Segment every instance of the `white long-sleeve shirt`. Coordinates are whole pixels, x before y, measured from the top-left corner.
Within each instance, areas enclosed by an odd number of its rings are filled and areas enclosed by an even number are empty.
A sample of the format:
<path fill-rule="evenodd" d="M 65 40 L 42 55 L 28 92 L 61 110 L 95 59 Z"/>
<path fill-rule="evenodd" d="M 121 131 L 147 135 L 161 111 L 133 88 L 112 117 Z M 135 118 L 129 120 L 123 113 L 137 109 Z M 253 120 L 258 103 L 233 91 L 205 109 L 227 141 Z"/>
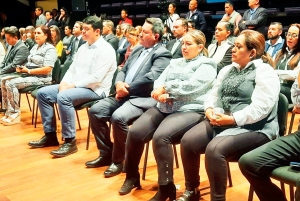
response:
<path fill-rule="evenodd" d="M 74 83 L 76 87 L 83 87 L 92 89 L 96 94 L 100 95 L 104 92 L 108 97 L 112 81 L 113 75 L 117 67 L 115 51 L 109 43 L 104 40 L 102 36 L 93 44 L 91 46 L 87 43 L 81 45 L 77 52 L 71 65 L 64 77 L 62 81 L 69 84 Z"/>

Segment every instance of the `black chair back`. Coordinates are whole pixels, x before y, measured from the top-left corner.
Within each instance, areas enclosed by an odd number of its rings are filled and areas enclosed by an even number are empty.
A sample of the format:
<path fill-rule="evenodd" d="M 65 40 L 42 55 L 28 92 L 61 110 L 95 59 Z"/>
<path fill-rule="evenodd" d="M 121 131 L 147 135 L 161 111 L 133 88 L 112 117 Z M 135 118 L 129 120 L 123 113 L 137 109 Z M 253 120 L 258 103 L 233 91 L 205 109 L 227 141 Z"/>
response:
<path fill-rule="evenodd" d="M 277 114 L 278 118 L 279 130 L 279 134 L 280 136 L 284 136 L 286 133 L 287 126 L 288 112 L 289 103 L 287 97 L 284 95 L 280 93 L 279 95 L 278 104 Z"/>

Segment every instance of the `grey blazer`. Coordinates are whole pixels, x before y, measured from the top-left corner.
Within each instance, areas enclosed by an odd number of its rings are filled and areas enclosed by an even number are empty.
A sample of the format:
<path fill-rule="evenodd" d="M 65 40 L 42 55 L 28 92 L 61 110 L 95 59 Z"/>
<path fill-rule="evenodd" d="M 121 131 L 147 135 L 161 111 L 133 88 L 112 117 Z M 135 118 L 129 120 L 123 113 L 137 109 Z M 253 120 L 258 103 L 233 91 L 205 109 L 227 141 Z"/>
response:
<path fill-rule="evenodd" d="M 2 74 L 14 72 L 17 65 L 21 65 L 25 64 L 29 55 L 29 51 L 25 44 L 20 40 L 15 44 L 15 45 L 11 51 L 12 46 L 10 46 L 9 45 L 8 50 L 3 61 L 0 66 L 0 73 Z"/>
<path fill-rule="evenodd" d="M 132 82 L 128 84 L 130 85 L 129 90 L 130 95 L 129 100 L 133 105 L 147 109 L 152 107 L 156 104 L 155 100 L 151 98 L 151 94 L 153 87 L 154 82 L 160 75 L 169 64 L 172 57 L 171 53 L 164 47 L 159 43 L 158 43 L 146 57 L 141 64 L 133 78 Z M 132 52 L 127 61 L 122 69 L 118 74 L 116 78 L 116 83 L 120 81 L 124 82 L 125 78 L 131 67 L 139 56 L 144 47 L 139 44 Z"/>
<path fill-rule="evenodd" d="M 112 47 L 113 47 L 116 52 L 118 48 L 119 39 L 113 34 L 110 34 L 106 36 L 105 39 L 108 43 L 110 43 Z"/>
<path fill-rule="evenodd" d="M 183 57 L 181 47 L 182 47 L 182 43 L 180 43 L 177 47 L 174 53 L 173 54 L 173 59 L 180 58 L 182 58 Z M 173 39 L 169 41 L 166 45 L 166 49 L 170 51 L 170 53 L 176 41 L 176 39 Z"/>
<path fill-rule="evenodd" d="M 251 14 L 250 9 L 246 10 L 243 16 L 238 25 L 240 31 L 242 31 L 246 29 L 249 29 L 248 26 L 254 26 L 254 29 L 252 30 L 255 30 L 263 34 L 264 36 L 265 32 L 265 28 L 267 21 L 267 16 L 266 9 L 261 7 L 258 7 L 253 16 L 251 21 L 250 18 Z M 241 23 L 244 21 L 245 21 L 245 23 Z"/>

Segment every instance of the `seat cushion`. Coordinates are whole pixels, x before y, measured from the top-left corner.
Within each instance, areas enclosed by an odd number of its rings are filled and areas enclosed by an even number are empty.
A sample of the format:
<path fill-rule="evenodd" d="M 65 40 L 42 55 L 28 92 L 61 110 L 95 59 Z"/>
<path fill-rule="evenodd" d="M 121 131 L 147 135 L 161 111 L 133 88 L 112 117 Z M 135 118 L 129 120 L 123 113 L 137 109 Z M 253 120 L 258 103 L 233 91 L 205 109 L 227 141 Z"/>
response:
<path fill-rule="evenodd" d="M 296 182 L 300 179 L 300 171 L 292 169 L 290 166 L 285 166 L 277 168 L 271 172 L 271 178 L 278 180 L 290 185 L 296 186 Z"/>

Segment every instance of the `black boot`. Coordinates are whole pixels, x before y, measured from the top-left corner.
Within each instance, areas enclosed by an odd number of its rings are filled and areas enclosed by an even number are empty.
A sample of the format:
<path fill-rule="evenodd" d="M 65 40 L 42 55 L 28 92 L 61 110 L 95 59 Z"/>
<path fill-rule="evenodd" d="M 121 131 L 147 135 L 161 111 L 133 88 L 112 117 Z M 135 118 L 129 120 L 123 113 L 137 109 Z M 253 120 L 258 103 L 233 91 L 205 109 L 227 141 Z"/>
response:
<path fill-rule="evenodd" d="M 54 133 L 45 133 L 45 134 L 40 140 L 36 141 L 31 141 L 27 144 L 33 148 L 39 148 L 53 146 L 58 146 L 59 144 L 58 140 L 57 139 L 56 132 L 52 132 Z"/>
<path fill-rule="evenodd" d="M 62 144 L 59 148 L 59 149 L 51 151 L 51 154 L 56 157 L 63 157 L 71 154 L 77 152 L 76 140 L 74 138 L 70 143 L 66 138 L 64 144 Z"/>
<path fill-rule="evenodd" d="M 137 189 L 141 189 L 140 180 L 140 176 L 138 172 L 137 175 L 138 176 L 132 177 L 127 177 L 126 175 L 126 178 L 122 186 L 119 191 L 120 196 L 121 195 L 125 195 L 129 193 L 130 193 L 133 188 L 137 187 Z"/>
<path fill-rule="evenodd" d="M 199 201 L 200 197 L 200 192 L 198 188 L 193 189 L 195 190 L 185 190 L 185 192 L 180 196 L 181 197 L 176 200 L 178 201 Z"/>
<path fill-rule="evenodd" d="M 166 201 L 169 197 L 169 201 L 172 201 L 176 199 L 176 188 L 173 182 L 172 182 L 165 185 L 159 185 L 159 189 L 158 191 L 153 198 L 152 198 L 148 201 Z"/>

